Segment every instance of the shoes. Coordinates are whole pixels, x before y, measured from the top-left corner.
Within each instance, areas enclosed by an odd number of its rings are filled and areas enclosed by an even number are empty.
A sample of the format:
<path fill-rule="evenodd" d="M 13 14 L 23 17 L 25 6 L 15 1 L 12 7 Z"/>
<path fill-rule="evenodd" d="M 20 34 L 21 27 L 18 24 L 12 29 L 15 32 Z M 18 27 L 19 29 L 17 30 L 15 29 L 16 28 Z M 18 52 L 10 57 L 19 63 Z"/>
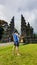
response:
<path fill-rule="evenodd" d="M 18 53 L 17 55 L 19 56 L 21 54 Z"/>

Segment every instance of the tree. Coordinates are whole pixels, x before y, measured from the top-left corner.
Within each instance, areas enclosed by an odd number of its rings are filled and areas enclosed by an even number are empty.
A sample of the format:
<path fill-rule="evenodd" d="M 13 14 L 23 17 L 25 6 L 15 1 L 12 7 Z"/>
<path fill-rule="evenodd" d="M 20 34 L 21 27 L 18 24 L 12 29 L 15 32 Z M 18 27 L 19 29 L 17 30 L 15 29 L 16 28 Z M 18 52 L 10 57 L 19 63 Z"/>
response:
<path fill-rule="evenodd" d="M 1 40 L 3 33 L 4 29 L 0 26 L 0 40 Z"/>
<path fill-rule="evenodd" d="M 26 38 L 27 33 L 26 30 L 27 26 L 26 25 L 26 21 L 24 17 L 23 16 L 22 14 L 21 17 L 21 34 L 23 37 L 23 42 L 26 42 L 27 39 Z"/>
<path fill-rule="evenodd" d="M 23 36 L 26 35 L 26 22 L 22 14 L 21 17 L 21 33 Z"/>
<path fill-rule="evenodd" d="M 14 15 L 13 18 L 11 20 L 9 26 L 10 24 L 10 36 L 11 36 L 14 30 Z"/>

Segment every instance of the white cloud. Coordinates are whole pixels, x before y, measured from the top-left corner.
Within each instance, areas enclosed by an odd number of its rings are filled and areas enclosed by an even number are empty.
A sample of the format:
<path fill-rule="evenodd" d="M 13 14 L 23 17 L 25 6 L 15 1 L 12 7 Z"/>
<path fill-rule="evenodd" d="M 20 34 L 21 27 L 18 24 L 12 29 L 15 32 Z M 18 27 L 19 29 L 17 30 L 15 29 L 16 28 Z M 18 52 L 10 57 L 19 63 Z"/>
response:
<path fill-rule="evenodd" d="M 35 32 L 37 32 L 37 23 L 36 25 L 37 21 L 37 0 L 2 0 L 4 1 L 0 0 L 0 19 L 4 19 L 5 20 L 9 22 L 7 23 L 9 23 L 12 17 L 15 16 L 15 27 L 19 29 L 20 31 L 20 28 L 19 28 L 21 24 L 20 20 L 21 22 L 21 14 L 23 14 L 24 18 L 25 16 L 26 22 L 30 22 L 30 24 L 34 29 Z"/>
<path fill-rule="evenodd" d="M 4 8 L 4 6 L 2 5 L 0 5 L 0 19 L 4 19 L 5 21 L 5 16 L 3 12 Z"/>

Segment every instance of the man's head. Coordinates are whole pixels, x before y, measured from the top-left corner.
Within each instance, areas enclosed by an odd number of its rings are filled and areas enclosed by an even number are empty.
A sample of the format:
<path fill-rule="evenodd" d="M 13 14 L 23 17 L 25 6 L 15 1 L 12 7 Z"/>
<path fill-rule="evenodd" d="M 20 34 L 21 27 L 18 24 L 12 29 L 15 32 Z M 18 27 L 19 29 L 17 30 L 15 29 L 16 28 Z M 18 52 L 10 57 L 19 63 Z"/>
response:
<path fill-rule="evenodd" d="M 14 31 L 14 33 L 19 33 L 16 31 Z"/>

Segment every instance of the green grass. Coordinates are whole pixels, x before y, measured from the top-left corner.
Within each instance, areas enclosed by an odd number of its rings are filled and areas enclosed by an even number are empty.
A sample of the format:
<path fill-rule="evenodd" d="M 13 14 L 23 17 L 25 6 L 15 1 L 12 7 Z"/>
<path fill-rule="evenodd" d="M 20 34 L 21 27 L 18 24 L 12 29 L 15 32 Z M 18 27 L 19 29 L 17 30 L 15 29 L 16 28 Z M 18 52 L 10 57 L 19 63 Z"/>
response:
<path fill-rule="evenodd" d="M 19 47 L 19 51 L 21 55 L 20 56 L 14 55 L 13 56 L 12 51 L 13 45 L 3 46 L 0 47 L 0 65 L 37 65 L 37 44 L 29 44 L 27 45 L 20 45 Z"/>

